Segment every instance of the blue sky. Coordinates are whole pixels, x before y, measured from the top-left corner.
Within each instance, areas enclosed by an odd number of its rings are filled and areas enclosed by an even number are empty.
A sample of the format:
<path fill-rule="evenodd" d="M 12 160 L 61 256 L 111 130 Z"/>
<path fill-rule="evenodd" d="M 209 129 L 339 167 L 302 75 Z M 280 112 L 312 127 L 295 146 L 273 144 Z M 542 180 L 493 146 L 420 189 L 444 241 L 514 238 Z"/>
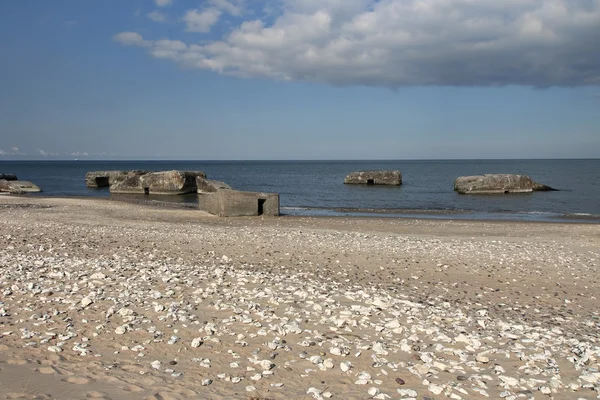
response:
<path fill-rule="evenodd" d="M 267 1 L 221 0 L 200 1 L 166 0 L 51 0 L 0 1 L 0 159 L 105 159 L 109 158 L 220 159 L 437 159 L 466 158 L 600 158 L 600 0 L 507 0 L 500 2 L 453 0 L 275 0 Z"/>

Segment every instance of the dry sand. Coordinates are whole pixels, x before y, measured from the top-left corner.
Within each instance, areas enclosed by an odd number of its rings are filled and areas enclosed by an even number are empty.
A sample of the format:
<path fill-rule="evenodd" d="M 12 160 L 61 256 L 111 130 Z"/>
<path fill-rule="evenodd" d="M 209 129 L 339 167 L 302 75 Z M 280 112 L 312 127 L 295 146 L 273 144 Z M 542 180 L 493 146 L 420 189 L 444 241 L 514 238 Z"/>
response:
<path fill-rule="evenodd" d="M 481 398 L 600 399 L 600 330 L 599 303 L 600 225 L 361 218 L 315 218 L 299 217 L 218 219 L 194 210 L 160 209 L 152 206 L 95 199 L 64 199 L 1 196 L 0 201 L 0 397 L 54 399 L 314 399 L 476 399 Z"/>

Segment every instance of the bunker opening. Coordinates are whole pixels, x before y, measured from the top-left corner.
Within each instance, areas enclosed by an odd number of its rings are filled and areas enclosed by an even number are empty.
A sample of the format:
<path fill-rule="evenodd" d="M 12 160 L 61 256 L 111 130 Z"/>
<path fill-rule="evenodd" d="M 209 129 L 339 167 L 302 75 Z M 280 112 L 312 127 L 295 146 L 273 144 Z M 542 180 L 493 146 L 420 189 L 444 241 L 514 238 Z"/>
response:
<path fill-rule="evenodd" d="M 99 188 L 104 187 L 108 187 L 109 185 L 109 177 L 107 176 L 104 176 L 100 177 L 96 177 L 95 180 L 96 186 Z"/>
<path fill-rule="evenodd" d="M 374 185 L 374 179 L 367 179 L 367 185 Z"/>
<path fill-rule="evenodd" d="M 149 195 L 150 194 L 150 190 L 149 187 L 144 187 L 144 193 L 145 195 Z"/>
<path fill-rule="evenodd" d="M 259 198 L 258 201 L 258 215 L 263 215 L 264 211 L 264 205 L 266 201 L 266 199 L 263 199 Z"/>

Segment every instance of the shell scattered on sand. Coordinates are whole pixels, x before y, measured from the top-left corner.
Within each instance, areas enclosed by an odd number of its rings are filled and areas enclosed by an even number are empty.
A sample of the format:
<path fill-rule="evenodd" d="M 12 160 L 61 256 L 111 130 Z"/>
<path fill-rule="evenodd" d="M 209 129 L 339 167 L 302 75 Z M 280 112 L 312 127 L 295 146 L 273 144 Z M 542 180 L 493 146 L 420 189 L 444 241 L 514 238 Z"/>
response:
<path fill-rule="evenodd" d="M 79 219 L 61 220 L 40 208 L 35 217 L 25 208 L 7 208 L 0 224 L 0 342 L 11 349 L 1 360 L 0 369 L 11 360 L 45 360 L 64 376 L 85 371 L 88 380 L 109 382 L 123 391 L 133 384 L 150 397 L 153 393 L 222 394 L 223 398 L 280 397 L 404 399 L 541 398 L 600 398 L 600 322 L 597 310 L 578 306 L 576 283 L 584 287 L 587 279 L 573 275 L 586 270 L 597 284 L 598 252 L 550 242 L 485 240 L 480 238 L 419 236 L 293 226 L 283 226 L 209 220 L 192 224 L 152 220 L 153 209 L 142 224 L 131 215 L 132 222 L 110 225 L 100 213 L 94 223 Z M 540 291 L 528 298 L 528 303 L 496 294 L 496 289 L 519 284 L 516 278 L 551 268 L 558 281 L 538 283 L 548 286 L 552 302 Z M 444 275 L 461 263 L 470 264 L 470 270 L 491 272 L 502 268 L 501 283 L 487 277 L 476 288 L 462 282 L 467 278 Z M 569 298 L 555 300 L 556 285 L 569 286 Z M 471 291 L 450 300 L 449 292 Z M 425 268 L 433 272 L 429 278 L 422 275 Z"/>

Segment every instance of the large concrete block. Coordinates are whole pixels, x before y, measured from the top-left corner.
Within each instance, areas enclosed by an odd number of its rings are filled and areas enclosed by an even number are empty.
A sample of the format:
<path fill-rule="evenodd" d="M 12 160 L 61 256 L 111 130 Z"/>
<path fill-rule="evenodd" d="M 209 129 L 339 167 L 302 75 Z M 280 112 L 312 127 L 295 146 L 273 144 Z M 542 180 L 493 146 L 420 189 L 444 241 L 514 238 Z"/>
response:
<path fill-rule="evenodd" d="M 150 171 L 138 170 L 129 171 L 121 170 L 114 170 L 110 171 L 91 171 L 86 173 L 85 182 L 86 180 L 86 186 L 90 188 L 99 188 L 108 187 L 112 185 L 125 180 L 129 177 L 134 176 L 138 176 L 143 175 L 148 173 Z"/>
<path fill-rule="evenodd" d="M 219 181 L 206 179 L 207 178 L 199 176 L 196 178 L 197 190 L 198 193 L 206 193 L 215 192 L 223 190 L 234 190 L 231 186 L 223 182 Z"/>
<path fill-rule="evenodd" d="M 205 173 L 198 171 L 182 171 L 174 170 L 170 171 L 151 172 L 143 175 L 129 175 L 123 180 L 111 185 L 110 188 L 111 193 L 120 194 L 149 194 L 172 195 L 178 195 L 197 192 L 196 178 L 199 177 L 205 178 Z"/>
<path fill-rule="evenodd" d="M 274 193 L 247 192 L 231 190 L 216 191 L 218 192 L 203 193 L 198 195 L 199 208 L 214 215 L 225 217 L 250 216 L 257 216 L 261 215 L 272 216 L 279 216 L 279 194 Z"/>
<path fill-rule="evenodd" d="M 349 174 L 344 180 L 344 184 L 353 184 L 376 185 L 389 185 L 396 186 L 402 184 L 402 172 L 395 170 L 390 171 L 388 170 L 375 170 L 371 171 L 360 171 Z"/>
<path fill-rule="evenodd" d="M 40 187 L 28 181 L 10 180 L 12 181 L 2 179 L 0 182 L 0 192 L 7 193 L 18 194 L 29 193 L 40 192 L 42 191 Z"/>
<path fill-rule="evenodd" d="M 487 174 L 475 176 L 463 176 L 456 179 L 454 185 L 454 190 L 461 194 L 494 194 L 517 193 L 526 193 L 534 191 L 555 191 L 555 189 L 546 185 L 535 182 L 527 175 L 501 174 Z"/>
<path fill-rule="evenodd" d="M 478 176 L 468 176 L 458 177 L 455 181 L 454 190 L 462 194 L 493 194 L 516 193 L 525 193 L 533 191 L 533 182 L 529 176 L 523 175 L 501 174 L 487 174 Z"/>

